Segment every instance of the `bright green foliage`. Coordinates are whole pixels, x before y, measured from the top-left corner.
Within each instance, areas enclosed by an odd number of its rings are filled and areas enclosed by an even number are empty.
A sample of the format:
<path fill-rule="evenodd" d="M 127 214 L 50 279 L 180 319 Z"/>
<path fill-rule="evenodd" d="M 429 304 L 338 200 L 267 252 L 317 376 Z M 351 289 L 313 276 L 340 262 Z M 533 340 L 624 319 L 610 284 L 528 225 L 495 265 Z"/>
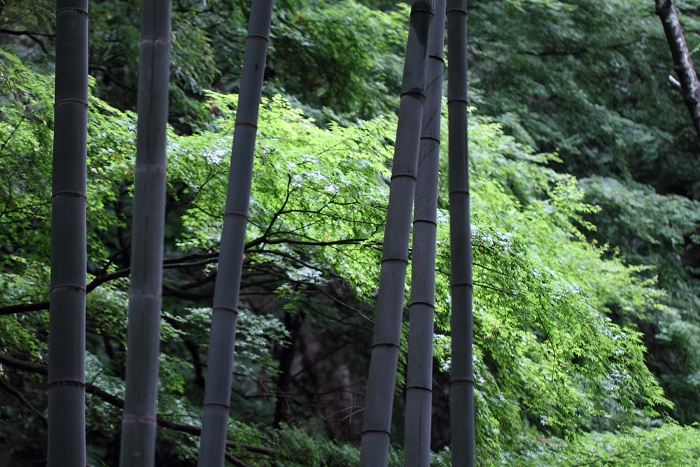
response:
<path fill-rule="evenodd" d="M 470 129 L 474 231 L 477 443 L 480 458 L 499 458 L 538 437 L 569 436 L 582 428 L 602 426 L 604 419 L 621 426 L 644 418 L 665 403 L 658 385 L 644 365 L 641 336 L 616 316 L 643 316 L 650 311 L 667 313 L 650 281 L 637 277 L 642 268 L 627 267 L 606 249 L 588 243 L 578 229 L 597 210 L 585 203 L 573 177 L 556 173 L 544 165 L 553 155 L 538 155 L 503 134 L 498 124 L 472 117 Z M 395 121 L 382 117 L 355 126 L 320 129 L 280 96 L 263 101 L 256 153 L 244 281 L 256 281 L 255 270 L 272 280 L 274 306 L 269 315 L 241 315 L 239 342 L 245 356 L 234 370 L 251 378 L 273 378 L 272 341 L 287 338 L 279 317 L 286 311 L 312 316 L 316 320 L 344 318 L 332 301 L 319 308 L 318 296 L 328 284 L 344 288 L 360 323 L 366 320 L 361 311 L 372 307 L 378 281 L 380 249 L 388 191 L 386 186 Z M 15 131 L 0 153 L 3 206 L 7 206 L 0 219 L 2 306 L 39 301 L 46 299 L 50 171 L 46 162 L 50 150 L 51 96 L 43 91 L 50 79 L 32 73 L 9 55 L 4 55 L 3 92 L 0 102 L 0 125 Z M 217 251 L 236 97 L 212 93 L 203 109 L 216 115 L 209 130 L 188 137 L 169 136 L 166 257 L 199 254 L 200 260 Z M 90 280 L 125 266 L 114 253 L 128 241 L 136 116 L 116 110 L 93 96 L 90 101 L 88 208 Z M 190 305 L 165 297 L 158 411 L 166 418 L 196 425 L 199 415 L 193 359 L 181 346 L 187 339 L 202 345 L 210 309 L 199 299 L 190 299 Z M 88 294 L 88 381 L 117 396 L 122 394 L 127 278 L 104 283 Z M 45 312 L 0 317 L 0 352 L 36 362 L 45 354 Z M 436 336 L 435 354 L 444 367 L 449 353 L 448 221 L 445 209 L 438 213 L 438 272 L 436 320 L 442 333 Z M 355 458 L 349 447 L 303 437 L 295 427 L 276 432 L 260 427 L 261 442 L 278 440 L 285 454 L 321 459 Z M 88 396 L 88 424 L 105 438 L 114 437 L 119 411 L 93 396 Z M 212 274 L 215 262 L 194 269 L 165 269 L 165 282 L 177 286 Z M 233 407 L 248 422 L 269 422 L 269 399 L 258 399 Z M 177 446 L 177 457 L 193 458 L 195 438 L 161 428 L 158 439 Z M 91 457 L 106 460 L 106 453 L 94 446 Z M 446 205 L 446 184 L 442 182 L 441 207 Z M 101 342 L 104 334 L 112 336 L 108 347 Z M 242 381 L 239 390 L 251 389 Z"/>
<path fill-rule="evenodd" d="M 540 164 L 553 156 L 531 154 L 529 150 L 501 133 L 498 126 L 478 118 L 471 118 L 470 146 L 472 189 L 475 300 L 475 367 L 477 420 L 483 424 L 477 435 L 477 447 L 498 450 L 499 439 L 514 437 L 522 427 L 518 419 L 523 417 L 543 431 L 563 434 L 590 424 L 591 415 L 624 419 L 634 416 L 634 401 L 660 402 L 660 393 L 642 361 L 643 347 L 637 332 L 612 323 L 606 315 L 611 308 L 637 310 L 653 305 L 653 297 L 659 294 L 616 259 L 600 261 L 603 251 L 585 242 L 572 222 L 593 209 L 584 203 L 572 177 L 558 174 Z M 447 278 L 443 276 L 436 303 L 438 324 L 447 327 Z M 446 215 L 439 225 L 438 241 L 444 246 L 448 237 Z M 448 264 L 444 250 L 439 249 L 438 270 L 447 272 Z"/>
<path fill-rule="evenodd" d="M 682 467 L 695 464 L 700 454 L 700 439 L 697 427 L 681 427 L 672 423 L 667 423 L 660 427 L 645 430 L 638 428 L 627 430 L 617 434 L 607 433 L 589 433 L 574 442 L 568 442 L 557 439 L 537 438 L 516 455 L 509 456 L 509 465 L 520 466 L 587 466 L 596 467 L 609 466 L 618 467 L 658 465 L 677 467 Z"/>

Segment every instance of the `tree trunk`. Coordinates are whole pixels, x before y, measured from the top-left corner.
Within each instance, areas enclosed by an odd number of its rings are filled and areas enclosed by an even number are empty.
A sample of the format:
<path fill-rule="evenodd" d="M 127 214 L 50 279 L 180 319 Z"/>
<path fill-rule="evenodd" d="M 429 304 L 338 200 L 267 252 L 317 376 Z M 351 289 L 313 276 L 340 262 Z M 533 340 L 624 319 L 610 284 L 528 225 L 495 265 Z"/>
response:
<path fill-rule="evenodd" d="M 687 106 L 698 137 L 700 140 L 700 86 L 681 27 L 675 7 L 672 0 L 655 0 L 655 12 L 661 20 L 674 63 L 674 68 L 679 77 L 680 85 L 680 91 Z"/>
<path fill-rule="evenodd" d="M 295 313 L 285 312 L 284 321 L 284 326 L 290 334 L 288 345 L 283 345 L 279 355 L 279 373 L 276 384 L 277 400 L 275 406 L 275 411 L 273 423 L 273 428 L 279 429 L 282 422 L 288 422 L 291 417 L 291 408 L 287 397 L 292 381 L 292 375 L 291 370 L 296 351 L 296 345 L 305 317 Z"/>
<path fill-rule="evenodd" d="M 411 300 L 409 311 L 408 370 L 407 379 L 404 456 L 404 467 L 430 467 L 433 339 L 435 285 L 436 226 L 440 145 L 440 132 L 445 14 L 445 0 L 435 0 L 435 17 L 428 46 L 429 57 L 426 76 L 426 99 L 423 111 L 422 126 L 415 198 L 413 233 Z"/>
<path fill-rule="evenodd" d="M 456 467 L 474 467 L 474 390 L 472 356 L 473 339 L 472 294 L 472 253 L 469 206 L 468 140 L 467 59 L 467 25 L 466 0 L 447 0 L 448 36 L 448 104 L 449 126 L 449 183 L 451 255 L 451 330 L 452 342 L 451 363 L 451 431 L 452 465 Z"/>
<path fill-rule="evenodd" d="M 139 64 L 137 151 L 133 208 L 131 271 L 127 341 L 126 382 L 120 462 L 120 467 L 153 466 L 155 458 L 155 447 L 160 317 L 162 285 L 162 267 L 165 209 L 166 171 L 165 163 L 168 108 L 171 8 L 171 0 L 143 0 L 142 5 L 142 19 Z"/>
<path fill-rule="evenodd" d="M 417 164 L 420 140 L 427 56 L 427 46 L 433 13 L 432 1 L 418 0 L 413 2 L 403 75 L 399 115 L 381 267 L 375 326 L 363 423 L 361 446 L 360 467 L 387 465 L 392 409 L 399 348 L 412 207 L 415 191 Z"/>
<path fill-rule="evenodd" d="M 272 0 L 253 0 L 246 43 L 235 127 L 218 270 L 215 287 L 206 388 L 205 393 L 199 467 L 223 466 L 227 430 L 235 344 L 236 323 L 248 211 L 250 198 L 258 115 L 272 11 Z"/>
<path fill-rule="evenodd" d="M 48 433 L 48 467 L 82 467 L 86 466 L 84 357 L 85 345 L 86 243 L 86 183 L 88 84 L 88 0 L 58 0 L 56 14 L 56 73 L 52 193 L 51 281 L 50 298 L 48 399 L 49 424 Z"/>

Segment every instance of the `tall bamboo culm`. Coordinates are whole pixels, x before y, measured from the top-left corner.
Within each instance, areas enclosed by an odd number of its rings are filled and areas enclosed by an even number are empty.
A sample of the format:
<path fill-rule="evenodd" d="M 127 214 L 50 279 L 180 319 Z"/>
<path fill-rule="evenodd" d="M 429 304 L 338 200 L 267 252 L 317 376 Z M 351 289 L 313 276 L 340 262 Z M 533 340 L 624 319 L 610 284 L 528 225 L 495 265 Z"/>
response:
<path fill-rule="evenodd" d="M 162 285 L 162 271 L 166 178 L 166 132 L 167 128 L 171 9 L 171 0 L 143 0 L 139 63 L 137 145 L 133 210 L 131 266 L 131 284 L 129 298 L 125 401 L 123 418 L 120 463 L 121 467 L 151 467 L 155 460 L 155 447 L 160 318 Z"/>
<path fill-rule="evenodd" d="M 409 327 L 404 456 L 404 467 L 430 467 L 433 337 L 435 284 L 436 220 L 440 143 L 440 128 L 442 86 L 445 10 L 445 0 L 435 0 L 435 13 L 428 46 L 428 60 L 426 76 L 426 96 L 423 113 L 414 208 L 412 261 L 411 302 L 409 309 Z"/>
<path fill-rule="evenodd" d="M 363 422 L 360 462 L 361 467 L 386 467 L 388 457 L 393 399 L 400 341 L 402 314 L 412 209 L 415 190 L 416 176 L 425 88 L 425 74 L 427 58 L 427 46 L 433 14 L 433 1 L 417 0 L 412 5 L 402 84 L 398 123 L 382 257 L 374 334 Z"/>
<path fill-rule="evenodd" d="M 451 434 L 452 466 L 457 467 L 473 467 L 475 462 L 474 389 L 472 356 L 473 338 L 472 293 L 472 251 L 469 204 L 468 144 L 467 55 L 467 23 L 466 0 L 447 0 L 448 62 L 449 170 L 450 233 L 451 239 L 451 330 L 452 342 L 451 363 Z"/>
<path fill-rule="evenodd" d="M 228 423 L 239 294 L 255 148 L 258 116 L 272 11 L 273 0 L 253 0 L 246 43 L 235 126 L 226 202 L 213 307 L 207 374 L 199 455 L 199 467 L 223 466 Z"/>
<path fill-rule="evenodd" d="M 52 193 L 51 279 L 50 298 L 48 393 L 48 467 L 82 467 L 86 466 L 84 362 L 85 340 L 86 246 L 86 183 L 88 84 L 88 0 L 58 0 L 56 12 L 56 72 Z"/>

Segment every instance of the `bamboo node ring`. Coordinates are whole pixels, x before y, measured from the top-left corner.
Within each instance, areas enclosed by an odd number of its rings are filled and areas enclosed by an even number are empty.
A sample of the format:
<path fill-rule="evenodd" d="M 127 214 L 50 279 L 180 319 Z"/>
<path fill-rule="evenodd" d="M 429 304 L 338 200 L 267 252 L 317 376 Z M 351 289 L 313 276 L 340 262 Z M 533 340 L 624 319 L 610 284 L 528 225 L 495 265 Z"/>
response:
<path fill-rule="evenodd" d="M 56 197 L 66 196 L 67 197 L 71 197 L 82 198 L 83 200 L 87 200 L 87 199 L 86 195 L 80 192 L 68 191 L 62 191 L 52 194 L 52 199 Z"/>
<path fill-rule="evenodd" d="M 417 218 L 419 219 L 414 219 L 413 223 L 414 225 L 417 223 L 425 223 L 430 224 L 434 226 L 437 226 L 437 222 L 431 219 L 427 219 Z"/>
<path fill-rule="evenodd" d="M 141 44 L 149 42 L 157 44 L 164 44 L 170 46 L 170 39 L 162 36 L 142 36 L 140 39 L 139 44 Z"/>
<path fill-rule="evenodd" d="M 362 432 L 362 434 L 374 432 L 379 433 L 383 433 L 389 435 L 390 435 L 390 431 L 383 429 L 363 429 Z"/>
<path fill-rule="evenodd" d="M 216 406 L 224 408 L 228 410 L 229 409 L 229 405 L 224 403 L 214 402 L 205 402 L 203 405 L 203 407 L 214 406 Z"/>
<path fill-rule="evenodd" d="M 238 211 L 228 211 L 224 213 L 224 217 L 231 216 L 241 217 L 245 219 L 249 218 L 248 217 L 247 213 L 243 213 Z"/>
<path fill-rule="evenodd" d="M 421 385 L 408 385 L 406 389 L 408 390 L 411 389 L 415 389 L 427 391 L 432 393 L 432 387 L 429 387 Z"/>
<path fill-rule="evenodd" d="M 393 181 L 394 178 L 399 178 L 404 177 L 409 178 L 415 181 L 416 180 L 417 180 L 415 175 L 407 173 L 399 173 L 395 174 L 392 174 L 391 178 L 389 179 Z"/>
<path fill-rule="evenodd" d="M 238 314 L 238 310 L 237 309 L 223 306 L 214 306 L 212 310 L 212 313 L 219 311 L 225 312 L 232 313 L 236 315 Z"/>
<path fill-rule="evenodd" d="M 462 189 L 457 189 L 449 191 L 448 195 L 457 194 L 466 194 L 468 197 L 470 194 L 470 192 L 467 188 L 466 190 Z"/>
<path fill-rule="evenodd" d="M 133 295 L 137 295 L 144 296 L 157 299 L 158 300 L 162 300 L 162 296 L 160 293 L 150 292 L 152 291 L 139 290 L 135 290 L 131 289 L 129 293 L 129 298 Z"/>
<path fill-rule="evenodd" d="M 453 379 L 450 383 L 450 384 L 461 383 L 466 383 L 470 385 L 474 386 L 474 380 L 470 378 L 456 378 L 458 379 Z"/>
<path fill-rule="evenodd" d="M 86 287 L 82 285 L 70 284 L 60 284 L 58 285 L 52 286 L 50 289 L 50 293 L 51 293 L 62 290 L 67 290 L 80 291 L 84 292 L 86 291 Z"/>
<path fill-rule="evenodd" d="M 166 174 L 166 169 L 164 165 L 153 164 L 143 163 L 137 163 L 135 167 L 135 171 L 147 171 L 159 173 Z"/>
<path fill-rule="evenodd" d="M 86 108 L 88 107 L 88 102 L 84 100 L 78 99 L 67 98 L 63 99 L 60 99 L 55 101 L 54 106 L 55 107 L 62 104 L 78 104 Z"/>
<path fill-rule="evenodd" d="M 407 264 L 408 262 L 407 258 L 399 257 L 385 257 L 387 258 L 382 258 L 381 263 L 383 263 L 386 261 L 397 261 L 402 262 Z"/>
<path fill-rule="evenodd" d="M 436 137 L 428 135 L 425 135 L 420 137 L 420 140 L 430 140 L 440 143 L 440 141 L 439 137 Z"/>
<path fill-rule="evenodd" d="M 253 38 L 257 38 L 265 40 L 267 42 L 269 42 L 269 37 L 264 35 L 258 34 L 248 34 L 246 38 L 247 39 Z"/>
<path fill-rule="evenodd" d="M 124 414 L 122 419 L 122 423 L 134 423 L 152 425 L 156 425 L 156 420 L 150 417 L 132 414 Z"/>
<path fill-rule="evenodd" d="M 407 90 L 409 91 L 402 92 L 400 95 L 401 98 L 405 96 L 413 95 L 418 96 L 423 99 L 425 99 L 425 93 L 421 90 Z"/>
<path fill-rule="evenodd" d="M 65 12 L 76 12 L 83 15 L 88 16 L 88 12 L 89 11 L 78 8 L 72 7 L 63 7 L 65 8 L 61 8 L 56 11 L 56 15 L 58 15 Z"/>
<path fill-rule="evenodd" d="M 236 121 L 234 125 L 234 127 L 236 127 L 240 125 L 242 126 L 246 126 L 251 127 L 257 130 L 257 124 L 252 123 L 250 122 L 240 121 Z"/>
<path fill-rule="evenodd" d="M 398 348 L 399 346 L 400 345 L 395 343 L 389 342 L 382 342 L 378 343 L 373 343 L 372 347 L 370 348 L 375 349 L 373 348 L 381 346 L 388 347 L 394 347 Z"/>
<path fill-rule="evenodd" d="M 81 381 L 71 380 L 57 380 L 47 384 L 47 389 L 53 389 L 60 386 L 70 386 L 82 388 L 85 388 L 85 383 Z"/>

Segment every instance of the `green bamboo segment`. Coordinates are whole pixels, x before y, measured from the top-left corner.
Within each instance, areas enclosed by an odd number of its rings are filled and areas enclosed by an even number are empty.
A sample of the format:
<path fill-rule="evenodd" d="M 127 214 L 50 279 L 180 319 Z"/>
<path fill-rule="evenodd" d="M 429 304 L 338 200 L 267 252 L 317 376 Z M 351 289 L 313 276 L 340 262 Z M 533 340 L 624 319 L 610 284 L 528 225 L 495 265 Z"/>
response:
<path fill-rule="evenodd" d="M 474 467 L 474 389 L 472 355 L 473 340 L 472 293 L 472 261 L 469 204 L 468 145 L 467 124 L 468 112 L 467 89 L 467 25 L 466 0 L 447 0 L 448 60 L 449 170 L 450 227 L 451 245 L 451 301 L 452 305 L 451 322 L 452 349 L 451 356 L 451 431 L 452 465 L 456 467 Z"/>
<path fill-rule="evenodd" d="M 409 239 L 421 130 L 425 85 L 425 74 L 427 58 L 427 46 L 433 14 L 432 1 L 418 0 L 412 6 L 402 85 L 399 115 L 381 267 L 375 326 L 362 432 L 360 466 L 387 466 L 392 409 L 399 348 Z"/>
<path fill-rule="evenodd" d="M 86 466 L 84 357 L 85 351 L 85 304 L 87 259 L 86 254 L 86 183 L 88 84 L 88 0 L 58 0 L 56 12 L 56 72 L 52 194 L 51 276 L 50 299 L 48 393 L 48 467 L 82 467 Z"/>
<path fill-rule="evenodd" d="M 126 383 L 120 462 L 120 467 L 153 466 L 155 458 L 155 441 L 161 298 L 166 176 L 165 158 L 168 106 L 171 6 L 171 0 L 143 0 L 142 5 L 142 19 L 139 64 L 137 141 L 133 211 L 131 266 L 131 283 L 129 301 L 127 344 Z"/>
<path fill-rule="evenodd" d="M 414 208 L 411 291 L 411 303 L 409 309 L 409 327 L 404 456 L 404 467 L 430 467 L 431 418 L 432 406 L 432 374 L 435 280 L 435 271 L 438 181 L 440 146 L 440 127 L 442 86 L 445 10 L 445 0 L 435 0 L 435 15 L 428 46 L 428 60 L 426 76 L 426 97 L 423 113 Z"/>
<path fill-rule="evenodd" d="M 200 442 L 199 467 L 223 466 L 227 433 L 234 353 L 239 294 L 254 158 L 258 116 L 272 12 L 273 0 L 253 0 L 245 51 L 232 149 L 231 163 L 214 298 L 209 350 L 208 369 L 203 412 L 202 436 Z"/>

